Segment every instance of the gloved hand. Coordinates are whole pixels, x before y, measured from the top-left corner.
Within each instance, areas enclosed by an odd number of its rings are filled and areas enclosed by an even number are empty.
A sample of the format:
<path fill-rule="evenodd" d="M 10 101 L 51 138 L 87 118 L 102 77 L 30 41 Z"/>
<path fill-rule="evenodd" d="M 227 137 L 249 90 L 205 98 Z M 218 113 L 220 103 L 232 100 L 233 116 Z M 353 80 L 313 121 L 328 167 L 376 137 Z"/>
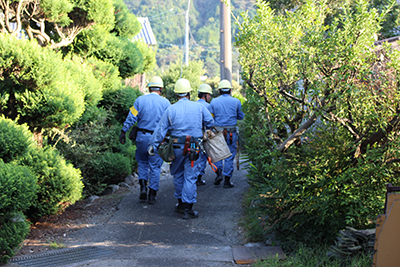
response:
<path fill-rule="evenodd" d="M 122 129 L 119 137 L 119 140 L 121 144 L 124 144 L 126 140 L 126 131 L 125 133 Z"/>
<path fill-rule="evenodd" d="M 147 151 L 150 156 L 154 156 L 155 155 L 155 151 L 154 146 L 150 145 L 152 146 L 149 146 Z"/>

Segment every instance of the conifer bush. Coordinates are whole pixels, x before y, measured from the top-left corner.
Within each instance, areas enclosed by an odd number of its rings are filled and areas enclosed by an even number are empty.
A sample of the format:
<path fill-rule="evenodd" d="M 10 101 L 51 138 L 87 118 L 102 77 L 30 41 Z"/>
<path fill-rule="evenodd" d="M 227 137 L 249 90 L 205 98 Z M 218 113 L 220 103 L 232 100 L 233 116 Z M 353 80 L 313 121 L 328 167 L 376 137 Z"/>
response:
<path fill-rule="evenodd" d="M 29 167 L 36 176 L 38 180 L 37 198 L 26 213 L 29 218 L 34 221 L 43 216 L 60 213 L 68 206 L 74 203 L 82 197 L 83 184 L 80 170 L 75 168 L 63 158 L 57 150 L 47 146 L 43 148 L 35 147 L 31 149 L 27 155 L 19 160 L 19 164 Z"/>
<path fill-rule="evenodd" d="M 30 130 L 39 132 L 43 129 L 65 126 L 74 122 L 81 116 L 85 108 L 85 99 L 94 98 L 98 100 L 102 96 L 93 92 L 97 90 L 101 90 L 100 83 L 96 82 L 88 67 L 79 65 L 62 58 L 62 55 L 53 51 L 39 47 L 35 41 L 20 40 L 13 36 L 2 34 L 0 38 L 0 67 L 1 71 L 0 76 L 1 81 L 0 88 L 0 110 L 7 118 L 15 119 L 20 124 L 27 123 Z"/>
<path fill-rule="evenodd" d="M 121 125 L 125 120 L 129 112 L 129 108 L 133 106 L 135 101 L 139 96 L 144 95 L 137 88 L 133 88 L 128 86 L 120 86 L 118 89 L 105 91 L 103 99 L 99 104 L 107 109 L 111 109 L 114 115 L 112 119 L 117 121 L 115 122 Z"/>
<path fill-rule="evenodd" d="M 115 153 L 107 152 L 98 157 L 95 162 L 96 166 L 95 171 L 95 177 L 98 177 L 98 180 L 104 180 L 108 184 L 117 184 L 124 181 L 126 176 L 132 173 L 131 164 L 129 158 L 124 155 L 120 153 Z"/>
<path fill-rule="evenodd" d="M 118 138 L 122 125 L 110 125 L 106 123 L 108 115 L 107 113 L 101 113 L 103 116 L 96 117 L 91 121 L 84 123 L 79 122 L 65 134 L 69 137 L 63 138 L 57 142 L 56 147 L 67 160 L 72 163 L 75 167 L 80 169 L 82 174 L 82 180 L 84 184 L 84 196 L 93 195 L 101 195 L 105 188 L 109 185 L 121 180 L 131 173 L 137 164 L 134 158 L 136 147 L 127 137 L 127 142 L 123 145 L 119 143 Z M 118 165 L 108 168 L 104 168 L 104 165 L 109 165 L 104 157 L 107 157 L 109 161 L 113 162 Z M 112 159 L 114 153 L 117 159 Z M 112 155 L 105 156 L 108 152 Z M 92 113 L 100 116 L 100 113 Z M 110 172 L 115 170 L 115 174 Z"/>
<path fill-rule="evenodd" d="M 7 263 L 10 258 L 15 255 L 16 251 L 18 251 L 18 247 L 25 238 L 29 232 L 29 223 L 26 219 L 22 212 L 13 214 L 9 214 L 9 216 L 4 217 L 0 217 L 0 263 Z"/>
<path fill-rule="evenodd" d="M 31 206 L 36 197 L 37 183 L 36 177 L 28 167 L 22 166 L 12 163 L 4 163 L 0 158 L 0 262 L 5 263 L 14 255 L 20 244 L 24 239 L 28 233 L 29 229 L 29 224 L 23 212 Z"/>
<path fill-rule="evenodd" d="M 0 158 L 5 162 L 10 162 L 15 159 L 25 154 L 29 148 L 33 143 L 33 138 L 31 133 L 26 125 L 18 125 L 13 121 L 0 116 Z"/>

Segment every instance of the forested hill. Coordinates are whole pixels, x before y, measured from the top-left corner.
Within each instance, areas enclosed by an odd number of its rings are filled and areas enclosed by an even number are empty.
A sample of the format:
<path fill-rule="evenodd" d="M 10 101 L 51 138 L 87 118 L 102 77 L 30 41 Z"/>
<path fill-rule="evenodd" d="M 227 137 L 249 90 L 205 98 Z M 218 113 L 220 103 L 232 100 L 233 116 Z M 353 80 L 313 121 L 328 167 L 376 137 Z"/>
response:
<path fill-rule="evenodd" d="M 185 31 L 185 13 L 188 7 L 188 0 L 124 0 L 129 10 L 138 17 L 148 17 L 157 41 L 157 63 L 160 68 L 165 68 L 168 64 L 182 59 L 184 53 Z M 190 40 L 190 59 L 200 59 L 205 62 L 208 76 L 214 76 L 219 74 L 219 50 L 220 24 L 219 20 L 220 0 L 191 0 L 189 12 Z M 231 9 L 235 17 L 238 18 L 240 13 L 247 10 L 252 14 L 255 13 L 254 0 L 231 0 Z M 234 75 L 239 67 L 237 61 L 237 52 L 233 52 L 233 73 Z M 237 31 L 237 26 L 235 23 L 235 18 L 232 18 L 232 40 L 234 43 L 234 36 Z"/>

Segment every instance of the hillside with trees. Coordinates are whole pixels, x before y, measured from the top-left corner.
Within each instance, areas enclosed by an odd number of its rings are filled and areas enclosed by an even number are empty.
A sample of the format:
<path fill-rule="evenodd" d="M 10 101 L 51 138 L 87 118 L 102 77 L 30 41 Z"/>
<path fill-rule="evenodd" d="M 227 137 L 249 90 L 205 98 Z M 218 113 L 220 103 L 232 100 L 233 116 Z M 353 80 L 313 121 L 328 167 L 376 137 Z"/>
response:
<path fill-rule="evenodd" d="M 185 46 L 185 13 L 188 8 L 188 0 L 167 1 L 155 0 L 142 1 L 138 0 L 124 0 L 129 10 L 138 17 L 148 17 L 157 42 L 156 50 L 157 52 L 157 63 L 161 72 L 167 69 L 170 63 L 182 62 L 184 60 Z M 195 0 L 190 2 L 189 17 L 190 37 L 189 42 L 190 50 L 189 54 L 190 60 L 199 60 L 203 61 L 206 70 L 205 74 L 209 77 L 219 76 L 219 64 L 220 56 L 219 52 L 220 48 L 219 44 L 220 34 L 220 0 L 198 1 Z M 236 42 L 234 37 L 238 31 L 238 27 L 235 22 L 235 18 L 240 19 L 239 14 L 248 10 L 251 14 L 255 14 L 255 0 L 248 1 L 242 0 L 231 0 L 232 20 L 232 42 Z M 233 79 L 236 80 L 236 74 L 240 67 L 238 63 L 238 51 L 234 47 L 233 56 Z"/>

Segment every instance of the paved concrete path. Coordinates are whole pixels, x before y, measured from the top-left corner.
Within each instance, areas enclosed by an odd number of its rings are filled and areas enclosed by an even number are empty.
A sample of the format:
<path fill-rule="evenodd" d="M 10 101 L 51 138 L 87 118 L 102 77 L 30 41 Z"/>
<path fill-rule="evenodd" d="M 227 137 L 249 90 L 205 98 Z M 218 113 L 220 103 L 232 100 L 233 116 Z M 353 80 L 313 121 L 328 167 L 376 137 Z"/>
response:
<path fill-rule="evenodd" d="M 243 195 L 248 187 L 245 170 L 242 165 L 240 171 L 235 170 L 234 174 L 231 180 L 236 187 L 230 188 L 223 188 L 222 184 L 218 186 L 213 185 L 215 175 L 208 165 L 204 179 L 207 185 L 198 187 L 197 202 L 193 209 L 199 212 L 199 218 L 184 221 L 181 214 L 174 212 L 176 201 L 173 195 L 174 191 L 173 178 L 168 174 L 162 178 L 157 196 L 158 201 L 154 206 L 138 201 L 139 189 L 135 188 L 132 193 L 126 196 L 121 202 L 113 216 L 104 224 L 90 226 L 84 229 L 74 232 L 68 236 L 65 243 L 68 247 L 85 246 L 103 247 L 116 252 L 106 258 L 89 262 L 68 266 L 89 266 L 93 267 L 110 266 L 235 266 L 231 246 L 238 246 L 243 245 L 243 236 L 240 232 L 238 224 L 243 212 L 242 205 Z"/>
<path fill-rule="evenodd" d="M 69 248 L 78 248 L 91 247 L 100 248 L 107 251 L 107 256 L 99 257 L 89 260 L 72 263 L 56 265 L 61 266 L 74 267 L 83 266 L 98 267 L 113 266 L 117 267 L 150 266 L 222 266 L 235 266 L 232 251 L 232 246 L 243 246 L 243 235 L 240 231 L 238 223 L 243 213 L 242 202 L 244 193 L 248 187 L 246 172 L 241 165 L 241 171 L 236 170 L 231 180 L 236 187 L 230 188 L 223 188 L 222 183 L 218 186 L 214 186 L 215 173 L 207 165 L 206 174 L 203 178 L 207 184 L 203 186 L 199 186 L 197 191 L 198 195 L 194 209 L 200 213 L 198 218 L 184 221 L 181 214 L 174 212 L 176 201 L 174 194 L 173 178 L 169 174 L 163 175 L 157 197 L 158 201 L 154 206 L 139 201 L 139 188 L 133 188 L 132 193 L 127 195 L 120 203 L 115 213 L 102 223 L 94 224 L 66 235 L 65 245 Z M 71 261 L 74 255 L 72 252 Z"/>

